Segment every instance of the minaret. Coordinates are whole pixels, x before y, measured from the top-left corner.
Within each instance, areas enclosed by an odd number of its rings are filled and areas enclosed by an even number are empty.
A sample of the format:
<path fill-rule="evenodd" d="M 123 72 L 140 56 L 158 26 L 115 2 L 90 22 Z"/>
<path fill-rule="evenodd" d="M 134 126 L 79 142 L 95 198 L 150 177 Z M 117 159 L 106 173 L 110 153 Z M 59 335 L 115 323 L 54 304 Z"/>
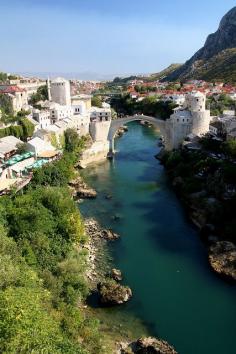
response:
<path fill-rule="evenodd" d="M 48 96 L 48 100 L 51 101 L 51 94 L 50 81 L 48 77 L 47 82 Z"/>

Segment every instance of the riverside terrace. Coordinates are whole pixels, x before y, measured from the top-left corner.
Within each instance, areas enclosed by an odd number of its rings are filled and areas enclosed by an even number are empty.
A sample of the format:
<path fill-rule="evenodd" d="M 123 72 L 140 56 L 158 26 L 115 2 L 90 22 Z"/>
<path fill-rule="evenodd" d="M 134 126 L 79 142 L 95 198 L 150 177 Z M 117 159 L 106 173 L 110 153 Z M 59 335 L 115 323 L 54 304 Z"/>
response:
<path fill-rule="evenodd" d="M 0 139 L 0 196 L 9 193 L 12 188 L 19 190 L 29 183 L 32 177 L 32 173 L 34 169 L 42 167 L 43 165 L 52 161 L 60 157 L 60 152 L 51 146 L 51 144 L 45 142 L 38 138 L 35 138 L 28 142 L 26 146 L 27 152 L 20 154 L 17 153 L 17 146 L 20 142 L 22 145 L 22 141 L 12 136 L 10 136 Z"/>

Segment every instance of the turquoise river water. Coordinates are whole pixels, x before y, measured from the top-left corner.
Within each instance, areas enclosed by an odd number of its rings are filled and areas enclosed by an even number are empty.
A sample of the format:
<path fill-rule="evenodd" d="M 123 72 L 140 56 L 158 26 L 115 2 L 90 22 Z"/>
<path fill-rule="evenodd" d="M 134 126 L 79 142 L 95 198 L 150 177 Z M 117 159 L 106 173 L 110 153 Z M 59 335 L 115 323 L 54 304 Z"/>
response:
<path fill-rule="evenodd" d="M 134 296 L 130 302 L 116 310 L 140 318 L 148 329 L 150 335 L 158 336 L 166 340 L 175 347 L 180 354 L 236 354 L 236 317 L 235 288 L 217 277 L 210 269 L 207 260 L 207 254 L 197 232 L 186 217 L 182 207 L 169 185 L 164 169 L 154 156 L 159 150 L 157 143 L 158 133 L 151 128 L 144 127 L 137 123 L 130 123 L 128 133 L 116 140 L 116 154 L 114 160 L 91 166 L 82 172 L 86 181 L 99 192 L 96 200 L 83 202 L 80 207 L 83 215 L 96 217 L 104 227 L 111 227 L 121 235 L 121 239 L 110 244 L 110 251 L 114 260 L 114 266 L 122 270 L 124 277 L 124 283 L 132 288 Z M 111 195 L 112 199 L 106 199 L 106 195 Z"/>

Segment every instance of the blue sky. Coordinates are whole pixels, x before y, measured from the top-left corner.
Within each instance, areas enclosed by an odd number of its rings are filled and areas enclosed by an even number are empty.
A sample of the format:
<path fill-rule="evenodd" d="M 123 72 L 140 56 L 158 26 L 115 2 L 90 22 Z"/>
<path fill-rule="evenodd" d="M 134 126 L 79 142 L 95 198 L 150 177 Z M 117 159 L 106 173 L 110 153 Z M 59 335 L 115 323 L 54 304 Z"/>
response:
<path fill-rule="evenodd" d="M 235 5 L 235 0 L 200 0 L 196 1 L 186 0 L 43 0 L 0 0 L 0 27 L 1 39 L 0 70 L 11 72 L 56 72 L 67 73 L 71 72 L 86 73 L 91 76 L 124 74 L 156 72 L 175 62 L 183 62 L 204 44 L 207 35 L 217 29 L 219 22 L 223 15 Z"/>

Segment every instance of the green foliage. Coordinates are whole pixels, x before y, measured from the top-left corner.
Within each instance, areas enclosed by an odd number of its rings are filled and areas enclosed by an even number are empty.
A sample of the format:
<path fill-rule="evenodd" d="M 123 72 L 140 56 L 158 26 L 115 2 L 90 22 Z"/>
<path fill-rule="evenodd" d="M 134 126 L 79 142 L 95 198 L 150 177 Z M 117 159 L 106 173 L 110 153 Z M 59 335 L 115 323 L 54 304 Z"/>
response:
<path fill-rule="evenodd" d="M 218 97 L 214 97 L 214 96 L 208 98 L 207 104 L 211 111 L 211 115 L 213 116 L 217 116 L 223 114 L 223 111 L 226 110 L 235 110 L 236 106 L 235 105 L 235 101 L 231 99 L 228 95 L 222 94 Z"/>
<path fill-rule="evenodd" d="M 17 145 L 17 152 L 18 154 L 22 154 L 28 151 L 27 146 L 27 144 L 25 143 L 20 143 L 18 144 Z"/>
<path fill-rule="evenodd" d="M 157 91 L 157 87 L 155 86 L 149 86 L 139 85 L 135 85 L 135 87 L 134 87 L 136 92 L 141 93 L 141 94 L 151 92 L 155 92 Z"/>
<path fill-rule="evenodd" d="M 16 75 L 11 74 L 8 76 L 8 80 L 16 80 L 20 78 Z"/>
<path fill-rule="evenodd" d="M 200 142 L 204 149 L 214 152 L 221 152 L 222 146 L 222 142 L 213 138 L 212 136 L 206 135 L 201 138 Z"/>
<path fill-rule="evenodd" d="M 4 137 L 7 136 L 12 135 L 18 138 L 21 138 L 23 135 L 23 131 L 22 126 L 18 125 L 14 125 L 1 129 L 0 130 L 0 137 Z"/>
<path fill-rule="evenodd" d="M 78 307 L 78 302 L 83 300 L 88 294 L 88 287 L 85 276 L 86 264 L 85 252 L 78 250 L 78 246 L 83 238 L 84 232 L 83 223 L 79 212 L 67 189 L 50 187 L 31 189 L 22 195 L 17 195 L 13 198 L 5 197 L 0 200 L 0 322 L 0 352 L 18 353 L 19 348 L 22 353 L 34 352 L 57 353 L 91 353 L 96 354 L 102 352 L 101 345 L 101 336 L 98 330 L 98 322 L 87 317 Z"/>
<path fill-rule="evenodd" d="M 9 96 L 4 94 L 0 93 L 0 107 L 3 114 L 8 115 L 13 115 L 13 109 L 12 102 Z"/>
<path fill-rule="evenodd" d="M 50 141 L 53 147 L 54 146 L 55 148 L 59 148 L 59 145 L 56 134 L 55 133 L 51 133 L 50 136 Z"/>
<path fill-rule="evenodd" d="M 101 96 L 99 96 L 95 95 L 97 96 L 93 96 L 91 100 L 91 102 L 92 106 L 93 106 L 97 107 L 102 108 L 102 101 Z"/>
<path fill-rule="evenodd" d="M 36 93 L 32 95 L 30 99 L 30 103 L 35 106 L 36 106 L 36 105 L 39 101 L 43 101 L 48 100 L 48 90 L 46 85 L 45 85 L 43 86 L 42 86 L 38 88 Z"/>
<path fill-rule="evenodd" d="M 26 118 L 21 118 L 18 125 L 12 125 L 8 127 L 1 129 L 0 130 L 0 137 L 4 137 L 7 136 L 12 135 L 25 141 L 27 141 L 27 138 L 32 137 L 34 130 L 34 125 Z"/>
<path fill-rule="evenodd" d="M 82 149 L 84 146 L 84 139 L 80 138 L 79 137 L 77 131 L 74 129 L 69 128 L 64 132 L 65 140 L 65 151 L 70 152 L 79 153 Z"/>
<path fill-rule="evenodd" d="M 0 335 L 0 351 L 6 353 L 14 353 L 19 351 L 19 347 L 21 353 L 36 352 L 50 352 L 61 353 L 64 347 L 72 348 L 72 344 L 61 330 L 60 317 L 55 316 L 51 304 L 51 293 L 42 287 L 42 283 L 35 272 L 26 264 L 23 258 L 19 255 L 17 244 L 3 233 L 0 236 Z"/>
<path fill-rule="evenodd" d="M 20 110 L 22 111 L 17 112 L 17 118 L 23 118 L 30 114 L 30 111 L 24 110 Z"/>
<path fill-rule="evenodd" d="M 7 80 L 7 74 L 3 72 L 0 72 L 0 82 L 6 82 Z"/>
<path fill-rule="evenodd" d="M 227 193 L 236 189 L 236 164 L 234 163 L 233 156 L 235 145 L 235 141 L 230 141 L 225 143 L 218 142 L 217 151 L 228 153 L 229 158 L 222 160 L 219 158 L 211 157 L 211 152 L 201 151 L 194 152 L 183 149 L 176 151 L 166 153 L 164 157 L 163 162 L 172 180 L 175 181 L 176 190 L 187 203 L 190 201 L 190 210 L 197 208 L 206 219 L 206 223 L 214 224 L 219 235 L 224 239 L 236 242 L 235 235 L 235 216 L 236 198 L 234 194 Z M 204 147 L 211 150 L 216 147 L 204 137 L 202 140 Z M 190 195 L 199 192 L 204 192 L 199 195 L 195 205 Z M 216 202 L 210 204 L 207 202 L 210 197 Z"/>
<path fill-rule="evenodd" d="M 33 123 L 32 123 L 26 118 L 21 118 L 19 122 L 22 127 L 23 134 L 22 134 L 21 138 L 25 141 L 28 139 L 26 138 L 32 137 L 35 128 Z"/>
<path fill-rule="evenodd" d="M 76 156 L 72 153 L 65 153 L 61 159 L 59 160 L 43 166 L 43 167 L 34 171 L 33 180 L 32 178 L 31 185 L 34 187 L 38 185 L 47 186 L 65 186 L 73 178 L 75 174 L 74 167 L 73 167 L 76 161 Z"/>
<path fill-rule="evenodd" d="M 224 151 L 229 157 L 236 158 L 236 140 L 232 139 L 230 139 L 224 143 L 223 148 Z"/>
<path fill-rule="evenodd" d="M 176 106 L 171 102 L 158 101 L 156 96 L 147 97 L 141 101 L 137 102 L 136 100 L 131 99 L 129 95 L 123 95 L 120 97 L 112 98 L 111 102 L 111 106 L 118 114 L 127 115 L 131 115 L 143 113 L 143 114 L 160 118 L 165 119 L 169 118 L 173 111 Z"/>

